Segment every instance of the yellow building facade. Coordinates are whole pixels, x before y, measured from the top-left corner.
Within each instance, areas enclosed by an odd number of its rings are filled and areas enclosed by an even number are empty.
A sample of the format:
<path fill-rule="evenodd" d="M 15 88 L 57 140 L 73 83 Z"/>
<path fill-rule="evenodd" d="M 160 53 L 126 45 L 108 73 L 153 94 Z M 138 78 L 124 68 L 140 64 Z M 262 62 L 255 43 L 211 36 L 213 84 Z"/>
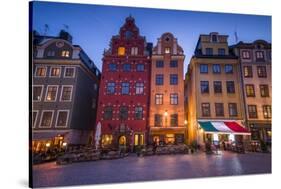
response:
<path fill-rule="evenodd" d="M 184 82 L 183 77 L 184 53 L 182 48 L 178 45 L 177 40 L 171 33 L 164 33 L 158 40 L 157 45 L 153 49 L 151 68 L 150 110 L 149 115 L 150 138 L 151 142 L 156 142 L 159 144 L 177 144 L 186 142 L 186 129 L 184 111 Z"/>

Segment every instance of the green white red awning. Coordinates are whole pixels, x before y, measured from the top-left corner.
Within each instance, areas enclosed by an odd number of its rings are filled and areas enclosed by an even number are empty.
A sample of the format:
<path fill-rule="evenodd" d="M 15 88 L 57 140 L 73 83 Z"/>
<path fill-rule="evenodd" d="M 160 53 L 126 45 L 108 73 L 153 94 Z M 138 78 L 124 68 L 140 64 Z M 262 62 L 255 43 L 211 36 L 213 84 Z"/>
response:
<path fill-rule="evenodd" d="M 206 133 L 210 133 L 227 134 L 231 134 L 246 135 L 250 135 L 250 132 L 245 128 L 236 122 L 234 121 L 200 121 L 198 122 L 200 126 L 205 132 Z"/>

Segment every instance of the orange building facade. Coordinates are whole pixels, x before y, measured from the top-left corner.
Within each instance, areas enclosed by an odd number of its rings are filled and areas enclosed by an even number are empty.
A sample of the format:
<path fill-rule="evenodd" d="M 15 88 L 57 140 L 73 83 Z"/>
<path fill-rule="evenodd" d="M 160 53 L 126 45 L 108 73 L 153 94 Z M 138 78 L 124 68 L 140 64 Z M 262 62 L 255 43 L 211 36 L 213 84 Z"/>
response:
<path fill-rule="evenodd" d="M 157 45 L 153 49 L 151 63 L 151 71 L 150 82 L 151 86 L 150 91 L 150 110 L 149 114 L 150 142 L 157 142 L 157 144 L 177 144 L 186 142 L 186 129 L 184 113 L 184 81 L 183 77 L 184 53 L 182 48 L 178 45 L 177 40 L 171 33 L 164 33 L 158 40 Z"/>

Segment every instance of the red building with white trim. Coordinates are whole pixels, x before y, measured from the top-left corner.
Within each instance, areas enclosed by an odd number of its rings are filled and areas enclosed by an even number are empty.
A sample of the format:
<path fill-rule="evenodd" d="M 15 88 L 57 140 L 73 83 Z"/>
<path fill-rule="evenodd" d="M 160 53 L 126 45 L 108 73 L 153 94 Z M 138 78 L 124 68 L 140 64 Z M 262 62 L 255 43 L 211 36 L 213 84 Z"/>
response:
<path fill-rule="evenodd" d="M 139 30 L 133 17 L 129 16 L 122 27 L 121 27 L 118 35 L 112 37 L 109 49 L 105 50 L 103 58 L 102 73 L 100 85 L 96 125 L 100 121 L 102 126 L 101 147 L 110 147 L 132 149 L 136 146 L 146 144 L 148 137 L 148 124 L 149 92 L 150 88 L 149 84 L 150 70 L 150 60 L 152 45 L 151 43 L 146 43 L 145 37 L 139 35 Z"/>

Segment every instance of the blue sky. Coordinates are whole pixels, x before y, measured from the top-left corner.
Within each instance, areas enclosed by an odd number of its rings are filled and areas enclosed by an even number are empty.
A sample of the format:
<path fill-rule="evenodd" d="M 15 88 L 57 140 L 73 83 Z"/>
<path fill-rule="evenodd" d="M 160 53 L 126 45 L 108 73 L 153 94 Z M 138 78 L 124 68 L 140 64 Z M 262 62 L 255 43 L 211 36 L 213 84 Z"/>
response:
<path fill-rule="evenodd" d="M 180 45 L 182 46 L 186 56 L 185 61 L 185 72 L 190 59 L 193 54 L 198 38 L 200 34 L 208 34 L 212 32 L 229 35 L 229 44 L 235 44 L 234 32 L 237 31 L 239 41 L 251 42 L 257 39 L 262 39 L 271 42 L 271 16 L 248 15 L 217 13 L 172 10 L 160 9 L 134 8 L 128 7 L 104 6 L 81 4 L 41 2 L 34 2 L 33 17 L 33 26 L 40 34 L 44 34 L 44 25 L 48 23 L 49 27 L 48 35 L 57 35 L 61 29 L 65 29 L 64 24 L 69 26 L 69 31 L 73 37 L 73 43 L 81 46 L 84 50 L 101 70 L 102 64 L 102 58 L 103 50 L 109 47 L 109 43 L 112 36 L 118 34 L 119 28 L 123 25 L 125 18 L 131 14 L 135 19 L 136 25 L 139 27 L 141 35 L 145 36 L 147 41 L 151 42 L 155 45 L 158 38 L 165 32 L 172 32 L 177 39 Z"/>

